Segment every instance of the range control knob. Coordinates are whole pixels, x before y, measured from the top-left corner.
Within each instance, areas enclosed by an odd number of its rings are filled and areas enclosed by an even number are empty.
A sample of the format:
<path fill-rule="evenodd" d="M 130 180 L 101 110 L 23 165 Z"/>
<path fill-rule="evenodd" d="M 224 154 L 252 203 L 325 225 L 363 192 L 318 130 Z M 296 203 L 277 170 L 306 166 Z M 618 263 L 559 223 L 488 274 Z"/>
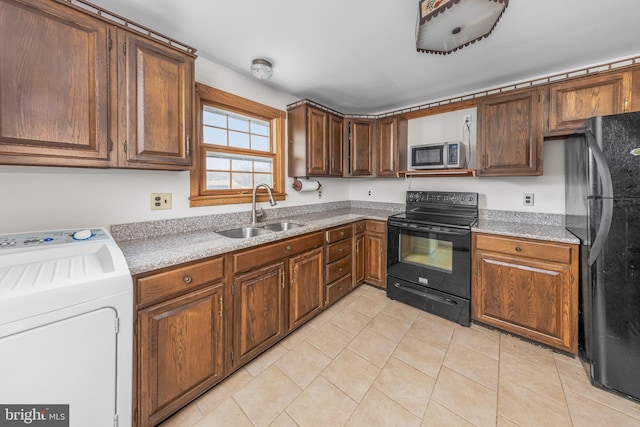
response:
<path fill-rule="evenodd" d="M 72 236 L 74 240 L 86 240 L 92 237 L 93 235 L 92 231 L 89 229 L 83 229 L 85 230 L 80 230 L 74 233 Z"/>

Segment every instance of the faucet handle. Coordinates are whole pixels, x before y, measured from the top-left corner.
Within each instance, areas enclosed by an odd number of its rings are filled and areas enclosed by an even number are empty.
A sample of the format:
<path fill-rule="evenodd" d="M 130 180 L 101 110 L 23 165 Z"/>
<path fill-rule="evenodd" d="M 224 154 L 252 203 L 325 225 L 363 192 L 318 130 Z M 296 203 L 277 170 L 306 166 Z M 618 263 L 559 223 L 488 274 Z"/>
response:
<path fill-rule="evenodd" d="M 265 217 L 265 213 L 263 208 L 261 207 L 260 206 L 259 211 L 256 212 L 256 218 L 258 221 L 264 218 Z"/>

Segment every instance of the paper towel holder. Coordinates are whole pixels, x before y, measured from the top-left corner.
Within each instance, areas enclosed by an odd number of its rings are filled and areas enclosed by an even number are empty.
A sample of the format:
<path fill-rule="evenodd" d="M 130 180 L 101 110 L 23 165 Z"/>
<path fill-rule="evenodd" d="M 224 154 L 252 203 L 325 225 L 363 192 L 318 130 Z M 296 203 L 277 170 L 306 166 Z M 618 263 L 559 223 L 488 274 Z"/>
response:
<path fill-rule="evenodd" d="M 296 191 L 301 191 L 303 188 L 303 184 L 298 177 L 294 177 L 294 181 L 292 185 L 293 189 Z M 315 191 L 320 191 L 321 185 L 322 184 L 318 181 L 314 181 L 317 182 L 317 189 L 316 187 Z"/>

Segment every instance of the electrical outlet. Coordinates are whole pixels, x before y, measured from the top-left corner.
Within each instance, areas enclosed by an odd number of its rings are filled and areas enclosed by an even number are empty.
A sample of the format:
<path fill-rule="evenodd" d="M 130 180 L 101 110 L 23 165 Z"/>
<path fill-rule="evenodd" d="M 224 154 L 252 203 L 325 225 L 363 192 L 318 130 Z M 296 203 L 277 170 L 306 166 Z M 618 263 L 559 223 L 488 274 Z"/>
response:
<path fill-rule="evenodd" d="M 371 197 L 372 195 L 372 191 L 370 190 L 368 190 L 368 196 Z"/>
<path fill-rule="evenodd" d="M 522 202 L 523 206 L 534 206 L 534 193 L 523 193 L 523 198 Z"/>
<path fill-rule="evenodd" d="M 319 189 L 318 192 L 318 198 L 322 198 L 322 189 Z"/>
<path fill-rule="evenodd" d="M 463 116 L 463 124 L 466 125 L 471 125 L 471 115 L 469 114 Z"/>
<path fill-rule="evenodd" d="M 172 208 L 172 193 L 151 193 L 151 210 L 163 210 Z"/>

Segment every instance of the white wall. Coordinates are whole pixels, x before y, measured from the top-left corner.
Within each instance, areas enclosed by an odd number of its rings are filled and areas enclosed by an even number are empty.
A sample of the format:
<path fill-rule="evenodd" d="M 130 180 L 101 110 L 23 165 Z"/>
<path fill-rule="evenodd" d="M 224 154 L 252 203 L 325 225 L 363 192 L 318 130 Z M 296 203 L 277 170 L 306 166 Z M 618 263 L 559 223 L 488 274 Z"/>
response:
<path fill-rule="evenodd" d="M 248 204 L 189 208 L 189 172 L 127 170 L 123 169 L 107 169 L 0 166 L 0 233 L 66 228 L 105 227 L 115 224 L 250 210 Z M 322 198 L 316 193 L 298 193 L 291 188 L 292 178 L 286 180 L 288 199 L 277 204 L 282 207 L 353 199 L 359 200 L 403 203 L 406 189 L 419 189 L 461 191 L 476 191 L 481 194 L 480 208 L 557 213 L 564 213 L 562 142 L 548 142 L 545 147 L 544 164 L 544 176 L 528 178 L 414 178 L 409 180 L 399 179 L 361 179 L 321 178 Z M 196 61 L 196 80 L 209 85 L 283 110 L 298 99 L 276 90 L 267 84 L 237 73 L 199 57 Z M 461 140 L 462 120 L 463 114 L 472 114 L 471 144 L 475 146 L 475 109 L 455 112 L 413 120 L 409 124 L 409 144 Z M 172 210 L 150 211 L 150 193 L 171 192 L 173 196 Z M 525 208 L 521 205 L 522 191 L 535 193 L 535 207 Z M 471 167 L 475 167 L 475 150 L 471 150 Z"/>
<path fill-rule="evenodd" d="M 436 178 L 382 179 L 351 179 L 349 197 L 353 200 L 360 200 L 403 203 L 406 190 L 459 191 L 479 192 L 479 208 L 487 209 L 564 214 L 564 161 L 563 140 L 545 142 L 543 164 L 544 175 L 537 177 L 458 177 Z M 408 146 L 449 141 L 459 141 L 470 143 L 469 168 L 475 169 L 476 123 L 476 108 L 462 110 L 410 120 L 408 124 Z M 523 192 L 534 193 L 534 206 L 526 207 L 522 205 L 522 196 Z M 463 131 L 463 116 L 471 114 L 471 133 Z"/>

